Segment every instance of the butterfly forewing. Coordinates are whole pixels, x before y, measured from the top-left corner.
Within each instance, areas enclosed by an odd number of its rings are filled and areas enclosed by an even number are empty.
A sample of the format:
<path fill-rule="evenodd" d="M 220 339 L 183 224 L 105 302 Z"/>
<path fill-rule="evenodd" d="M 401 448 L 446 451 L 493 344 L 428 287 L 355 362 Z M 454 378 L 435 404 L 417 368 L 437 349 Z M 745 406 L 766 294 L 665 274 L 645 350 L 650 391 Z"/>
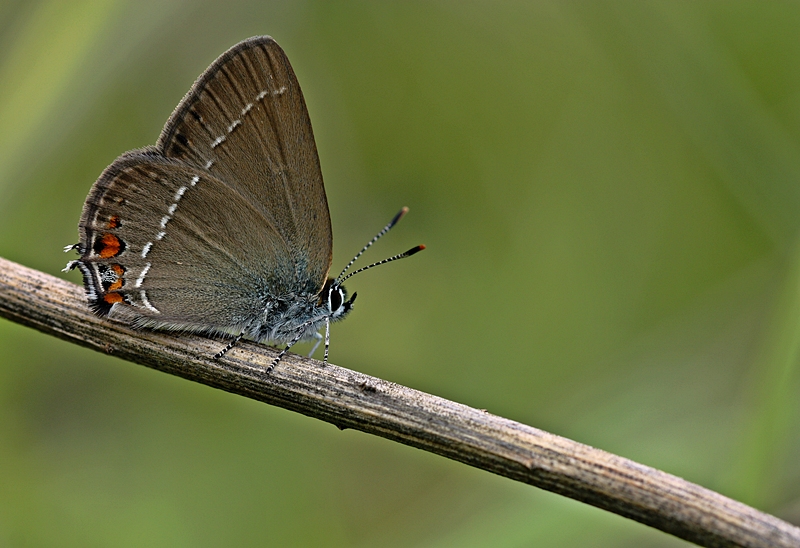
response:
<path fill-rule="evenodd" d="M 332 238 L 329 213 L 312 128 L 301 90 L 285 53 L 270 37 L 257 37 L 241 43 L 224 54 L 203 73 L 169 119 L 157 145 L 164 155 L 209 171 L 258 208 L 286 242 L 298 268 L 294 281 L 305 283 L 304 291 L 317 292 L 325 282 L 332 258 Z M 272 260 L 267 255 L 262 260 Z"/>

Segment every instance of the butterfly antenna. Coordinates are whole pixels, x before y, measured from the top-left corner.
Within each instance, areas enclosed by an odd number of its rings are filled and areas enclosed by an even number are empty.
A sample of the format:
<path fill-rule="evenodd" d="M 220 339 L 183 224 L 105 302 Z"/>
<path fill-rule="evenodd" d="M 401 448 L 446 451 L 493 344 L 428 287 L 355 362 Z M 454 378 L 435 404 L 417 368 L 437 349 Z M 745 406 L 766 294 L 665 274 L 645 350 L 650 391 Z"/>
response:
<path fill-rule="evenodd" d="M 336 285 L 340 285 L 342 281 L 342 277 L 347 271 L 365 251 L 399 222 L 400 219 L 409 211 L 409 207 L 403 207 L 387 225 L 358 252 L 356 256 L 348 263 L 337 278 Z"/>
<path fill-rule="evenodd" d="M 371 264 L 361 268 L 349 274 L 335 283 L 340 286 L 345 281 L 351 277 L 370 268 L 384 264 L 411 256 L 426 248 L 424 245 L 419 245 L 405 252 L 388 258 Z"/>

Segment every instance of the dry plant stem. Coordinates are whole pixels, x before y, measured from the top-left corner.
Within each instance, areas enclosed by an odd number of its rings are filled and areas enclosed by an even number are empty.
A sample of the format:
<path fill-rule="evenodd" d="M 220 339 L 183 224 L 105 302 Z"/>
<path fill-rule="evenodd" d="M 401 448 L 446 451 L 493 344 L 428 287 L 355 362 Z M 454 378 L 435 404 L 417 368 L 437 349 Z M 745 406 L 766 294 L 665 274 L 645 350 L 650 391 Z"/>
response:
<path fill-rule="evenodd" d="M 288 355 L 270 375 L 263 372 L 276 356 L 274 348 L 243 342 L 218 361 L 211 359 L 223 343 L 207 338 L 133 330 L 94 316 L 88 309 L 81 287 L 0 258 L 0 315 L 49 334 L 159 370 L 327 421 L 341 428 L 351 428 L 374 434 L 573 498 L 635 520 L 700 545 L 711 547 L 800 547 L 800 528 L 679 478 L 630 460 L 503 418 L 409 388 L 332 365 L 323 367 L 319 361 Z"/>

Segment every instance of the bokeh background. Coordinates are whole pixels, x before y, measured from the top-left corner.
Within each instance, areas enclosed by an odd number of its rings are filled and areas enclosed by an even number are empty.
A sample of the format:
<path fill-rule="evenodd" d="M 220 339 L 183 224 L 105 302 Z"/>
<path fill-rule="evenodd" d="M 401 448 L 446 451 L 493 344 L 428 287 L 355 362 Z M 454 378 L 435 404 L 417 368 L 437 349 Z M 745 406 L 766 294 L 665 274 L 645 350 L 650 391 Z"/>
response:
<path fill-rule="evenodd" d="M 348 260 L 403 204 L 411 214 L 366 256 L 373 261 L 425 242 L 427 252 L 351 280 L 360 297 L 354 314 L 332 330 L 332 362 L 520 421 L 657 467 L 800 524 L 800 71 L 800 3 L 663 1 L 561 2 L 178 1 L 0 1 L 0 256 L 79 282 L 78 273 L 61 274 L 85 196 L 100 171 L 121 152 L 154 143 L 165 120 L 198 75 L 225 49 L 251 35 L 271 34 L 287 52 L 302 85 L 317 137 L 335 233 L 334 270 Z M 508 546 L 682 546 L 684 542 L 600 510 L 400 445 L 184 381 L 0 321 L 0 546 Z"/>

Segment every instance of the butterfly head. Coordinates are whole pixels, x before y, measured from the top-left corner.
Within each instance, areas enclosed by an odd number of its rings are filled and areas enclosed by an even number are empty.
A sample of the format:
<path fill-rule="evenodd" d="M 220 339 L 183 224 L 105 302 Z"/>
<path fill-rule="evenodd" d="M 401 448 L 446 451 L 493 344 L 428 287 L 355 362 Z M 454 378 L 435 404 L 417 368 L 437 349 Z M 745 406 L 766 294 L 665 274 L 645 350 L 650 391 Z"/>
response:
<path fill-rule="evenodd" d="M 355 292 L 349 300 L 345 288 L 333 278 L 329 278 L 320 294 L 320 305 L 325 298 L 330 319 L 335 321 L 341 319 L 346 316 L 352 308 L 354 302 L 357 296 Z"/>

